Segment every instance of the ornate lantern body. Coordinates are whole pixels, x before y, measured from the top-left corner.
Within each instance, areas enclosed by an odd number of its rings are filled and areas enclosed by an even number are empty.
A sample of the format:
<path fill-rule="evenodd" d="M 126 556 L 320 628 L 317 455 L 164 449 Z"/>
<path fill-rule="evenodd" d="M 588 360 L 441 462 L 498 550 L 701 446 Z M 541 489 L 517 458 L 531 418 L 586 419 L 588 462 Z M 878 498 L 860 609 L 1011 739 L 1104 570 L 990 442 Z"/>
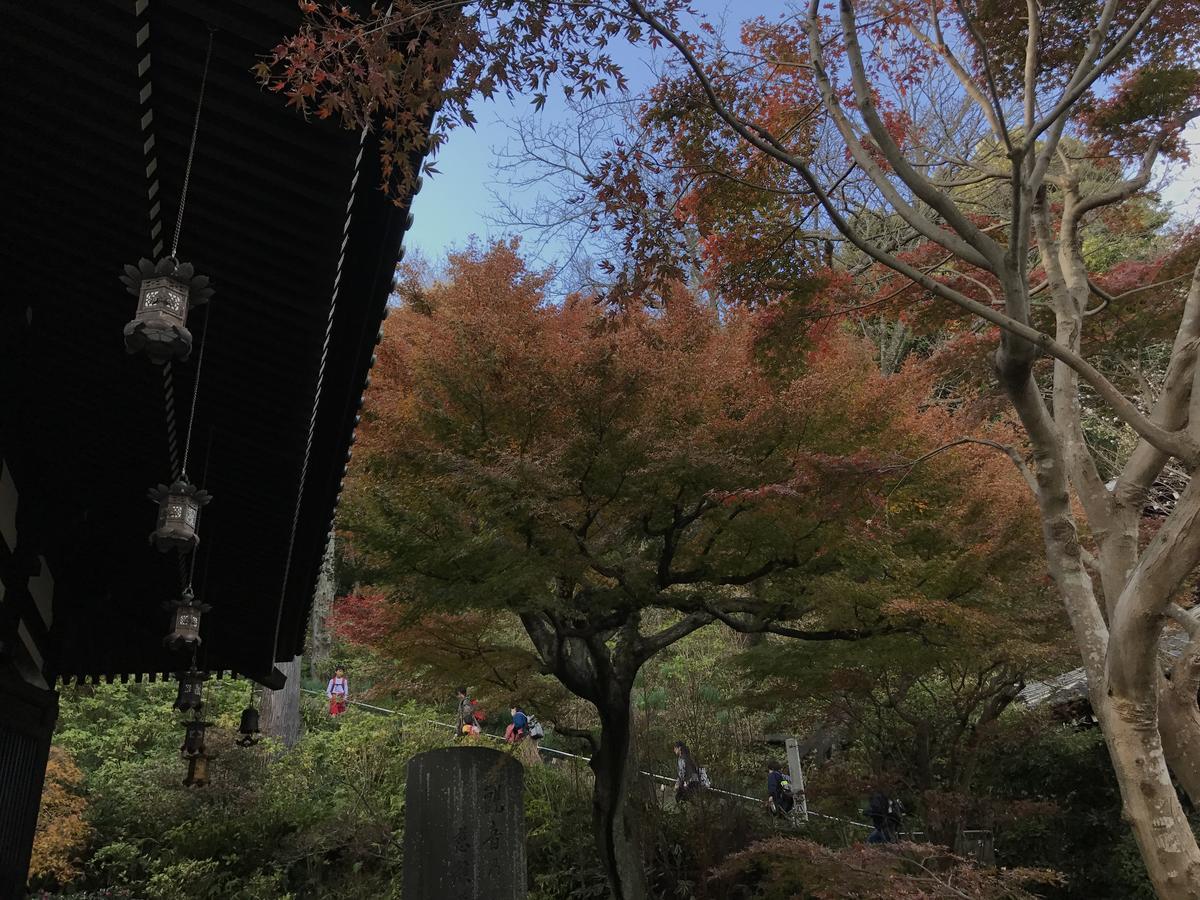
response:
<path fill-rule="evenodd" d="M 209 494 L 182 480 L 177 480 L 168 486 L 160 484 L 148 492 L 149 498 L 159 504 L 157 526 L 150 536 L 150 542 L 162 553 L 174 548 L 181 553 L 191 552 L 199 543 L 197 528 L 200 509 L 212 499 Z"/>
<path fill-rule="evenodd" d="M 196 719 L 184 723 L 185 733 L 184 741 L 180 748 L 181 754 L 184 758 L 189 758 L 204 755 L 206 751 L 205 739 L 206 729 L 210 723 Z"/>
<path fill-rule="evenodd" d="M 187 758 L 188 766 L 187 776 L 183 782 L 183 786 L 205 787 L 209 781 L 207 770 L 208 762 L 212 757 L 202 754 Z"/>
<path fill-rule="evenodd" d="M 193 711 L 197 713 L 202 709 L 203 704 L 202 700 L 203 684 L 206 674 L 193 668 L 185 672 L 180 672 L 177 676 L 179 685 L 174 708 L 182 712 Z"/>
<path fill-rule="evenodd" d="M 210 609 L 209 605 L 195 602 L 191 590 L 183 592 L 182 599 L 163 605 L 172 611 L 172 625 L 170 633 L 164 639 L 164 644 L 172 650 L 192 648 L 199 646 L 202 642 L 199 632 L 202 614 Z"/>
<path fill-rule="evenodd" d="M 256 744 L 260 740 L 259 727 L 259 713 L 254 707 L 248 707 L 242 711 L 239 729 L 240 738 L 236 742 L 243 747 L 248 747 Z"/>
<path fill-rule="evenodd" d="M 163 364 L 173 359 L 186 360 L 191 353 L 192 335 L 185 325 L 189 309 L 207 301 L 213 292 L 207 276 L 196 276 L 190 263 L 177 264 L 173 258 L 165 258 L 156 264 L 147 259 L 140 260 L 137 266 L 127 265 L 121 279 L 129 292 L 139 297 L 134 318 L 124 328 L 126 350 L 130 353 L 144 352 L 154 363 Z"/>
<path fill-rule="evenodd" d="M 180 749 L 181 757 L 188 762 L 188 772 L 183 784 L 187 786 L 204 787 L 208 782 L 207 764 L 214 756 L 207 753 L 205 741 L 206 728 L 213 723 L 201 721 L 197 718 L 184 724 L 185 737 Z"/>

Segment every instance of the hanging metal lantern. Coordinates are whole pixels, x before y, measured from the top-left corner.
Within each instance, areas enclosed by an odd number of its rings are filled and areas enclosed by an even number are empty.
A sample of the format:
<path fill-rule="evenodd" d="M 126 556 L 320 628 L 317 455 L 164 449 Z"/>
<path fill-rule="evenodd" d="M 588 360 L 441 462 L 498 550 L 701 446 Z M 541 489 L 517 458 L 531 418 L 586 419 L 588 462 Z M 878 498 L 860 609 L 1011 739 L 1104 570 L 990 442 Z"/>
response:
<path fill-rule="evenodd" d="M 183 785 L 202 787 L 208 783 L 207 765 L 209 760 L 216 757 L 207 753 L 206 740 L 206 728 L 213 723 L 196 719 L 183 723 L 185 730 L 185 737 L 180 749 L 181 757 L 188 761 L 188 772 Z"/>
<path fill-rule="evenodd" d="M 181 755 L 185 758 L 201 755 L 206 752 L 206 729 L 211 723 L 196 719 L 182 723 L 185 729 L 185 737 L 180 749 Z"/>
<path fill-rule="evenodd" d="M 179 685 L 174 708 L 182 712 L 191 711 L 198 713 L 202 708 L 203 704 L 202 700 L 203 684 L 208 674 L 192 668 L 184 672 L 176 673 Z"/>
<path fill-rule="evenodd" d="M 213 292 L 208 276 L 195 275 L 193 266 L 189 263 L 178 264 L 173 258 L 167 257 L 156 264 L 143 257 L 136 266 L 127 265 L 121 279 L 130 293 L 138 297 L 138 305 L 133 319 L 124 328 L 125 347 L 128 353 L 144 352 L 155 364 L 164 364 L 172 359 L 187 360 L 192 348 L 192 335 L 185 325 L 189 309 L 207 302 Z"/>
<path fill-rule="evenodd" d="M 187 758 L 188 768 L 187 775 L 183 782 L 184 786 L 204 787 L 209 783 L 208 770 L 208 763 L 213 757 L 202 754 Z"/>
<path fill-rule="evenodd" d="M 258 743 L 261 737 L 259 731 L 259 711 L 252 707 L 248 707 L 242 711 L 239 729 L 240 736 L 236 743 L 243 747 L 248 747 Z"/>
<path fill-rule="evenodd" d="M 209 605 L 195 602 L 192 591 L 188 589 L 183 592 L 181 599 L 164 604 L 165 608 L 172 610 L 172 624 L 171 631 L 164 639 L 164 643 L 170 650 L 177 650 L 197 647 L 203 642 L 199 633 L 202 614 L 212 609 Z"/>
<path fill-rule="evenodd" d="M 150 542 L 162 553 L 174 548 L 181 553 L 189 553 L 199 544 L 199 538 L 196 530 L 200 509 L 211 501 L 211 496 L 206 492 L 183 480 L 177 480 L 168 486 L 161 484 L 149 490 L 148 497 L 159 505 L 157 526 L 150 536 Z"/>

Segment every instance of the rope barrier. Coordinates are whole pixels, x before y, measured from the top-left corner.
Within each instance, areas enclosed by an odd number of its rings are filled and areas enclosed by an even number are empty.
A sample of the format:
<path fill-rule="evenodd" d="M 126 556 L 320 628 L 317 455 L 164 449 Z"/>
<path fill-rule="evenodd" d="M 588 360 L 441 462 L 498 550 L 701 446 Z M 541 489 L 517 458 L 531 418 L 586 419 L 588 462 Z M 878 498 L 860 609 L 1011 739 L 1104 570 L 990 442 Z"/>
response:
<path fill-rule="evenodd" d="M 403 719 L 410 719 L 423 724 L 432 725 L 447 729 L 453 733 L 456 729 L 454 725 L 434 720 L 417 718 L 401 711 L 367 704 L 360 701 L 346 701 L 350 704 L 378 713 L 397 716 Z M 830 816 L 814 811 L 810 806 L 807 812 L 809 816 L 872 830 L 874 826 L 837 816 Z M 554 755 L 587 763 L 592 762 L 589 757 L 539 745 L 537 748 L 540 753 Z M 762 804 L 761 798 L 710 787 L 705 792 Z M 676 779 L 639 769 L 638 774 L 660 782 L 674 784 Z M 303 693 L 322 697 L 326 696 L 324 692 L 306 688 L 301 688 Z M 480 736 L 494 741 L 505 742 L 505 738 L 483 732 Z"/>

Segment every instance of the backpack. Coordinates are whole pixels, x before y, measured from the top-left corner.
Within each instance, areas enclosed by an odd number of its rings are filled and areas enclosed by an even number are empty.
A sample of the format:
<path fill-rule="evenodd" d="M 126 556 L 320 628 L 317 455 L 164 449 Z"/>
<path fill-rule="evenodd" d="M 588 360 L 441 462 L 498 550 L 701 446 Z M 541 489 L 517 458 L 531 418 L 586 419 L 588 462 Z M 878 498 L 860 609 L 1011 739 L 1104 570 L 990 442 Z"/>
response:
<path fill-rule="evenodd" d="M 708 789 L 712 787 L 712 783 L 705 767 L 698 767 L 698 782 L 702 788 Z"/>
<path fill-rule="evenodd" d="M 780 782 L 779 789 L 780 796 L 785 799 L 793 799 L 793 791 L 790 782 L 787 778 L 783 778 Z"/>
<path fill-rule="evenodd" d="M 532 739 L 538 740 L 544 737 L 544 729 L 535 716 L 529 715 L 526 727 L 528 736 Z"/>
<path fill-rule="evenodd" d="M 478 700 L 472 700 L 471 704 L 474 708 L 471 715 L 473 719 L 476 723 L 483 723 L 486 719 L 486 711 L 478 707 Z"/>

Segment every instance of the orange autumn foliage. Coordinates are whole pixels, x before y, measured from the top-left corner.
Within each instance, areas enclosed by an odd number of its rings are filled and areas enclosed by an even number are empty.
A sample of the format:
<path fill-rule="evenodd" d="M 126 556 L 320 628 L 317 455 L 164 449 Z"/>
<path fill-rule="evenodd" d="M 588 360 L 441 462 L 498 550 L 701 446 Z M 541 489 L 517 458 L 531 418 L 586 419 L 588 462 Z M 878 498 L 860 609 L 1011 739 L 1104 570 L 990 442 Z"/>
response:
<path fill-rule="evenodd" d="M 42 795 L 30 866 L 30 878 L 61 885 L 66 885 L 80 874 L 80 857 L 86 847 L 90 834 L 90 828 L 85 818 L 87 802 L 81 792 L 84 776 L 70 755 L 63 749 L 52 745 L 50 753 Z"/>

